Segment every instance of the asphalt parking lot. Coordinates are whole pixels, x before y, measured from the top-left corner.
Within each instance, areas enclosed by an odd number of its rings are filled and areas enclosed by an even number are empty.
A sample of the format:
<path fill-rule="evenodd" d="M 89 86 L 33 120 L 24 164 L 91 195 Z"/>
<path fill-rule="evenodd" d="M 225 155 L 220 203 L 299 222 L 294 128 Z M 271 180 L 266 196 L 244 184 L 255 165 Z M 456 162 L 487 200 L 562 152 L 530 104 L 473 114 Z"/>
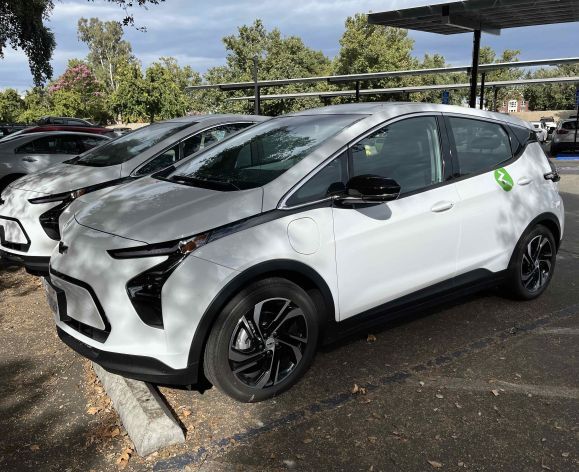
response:
<path fill-rule="evenodd" d="M 558 162 L 563 175 L 561 186 L 566 208 L 565 239 L 558 256 L 556 272 L 550 288 L 539 300 L 523 303 L 513 301 L 494 291 L 480 293 L 353 337 L 320 351 L 311 370 L 296 387 L 272 401 L 249 405 L 236 403 L 213 389 L 203 394 L 181 390 L 160 389 L 187 432 L 187 442 L 142 459 L 134 455 L 117 417 L 84 361 L 58 342 L 40 284 L 27 274 L 0 265 L 0 342 L 4 346 L 0 369 L 0 413 L 3 419 L 0 453 L 0 470 L 126 470 L 275 471 L 279 470 L 410 471 L 443 470 L 507 471 L 576 471 L 579 465 L 579 162 Z"/>

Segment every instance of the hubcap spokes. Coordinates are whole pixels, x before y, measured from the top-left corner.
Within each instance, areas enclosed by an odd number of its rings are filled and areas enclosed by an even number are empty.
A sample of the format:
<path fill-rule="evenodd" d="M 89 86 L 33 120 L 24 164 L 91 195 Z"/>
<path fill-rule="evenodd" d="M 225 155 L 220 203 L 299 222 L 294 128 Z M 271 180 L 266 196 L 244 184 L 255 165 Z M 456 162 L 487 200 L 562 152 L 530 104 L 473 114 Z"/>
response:
<path fill-rule="evenodd" d="M 531 292 L 535 292 L 548 282 L 551 272 L 553 252 L 550 241 L 542 235 L 538 235 L 531 240 L 527 245 L 526 250 L 523 256 L 521 268 L 521 279 L 524 287 Z"/>
<path fill-rule="evenodd" d="M 248 386 L 259 389 L 270 387 L 279 383 L 292 373 L 301 360 L 308 340 L 307 326 L 305 317 L 301 309 L 287 299 L 281 298 L 271 298 L 258 303 L 254 306 L 253 310 L 245 314 L 239 321 L 232 335 L 229 346 L 229 365 L 236 378 Z"/>

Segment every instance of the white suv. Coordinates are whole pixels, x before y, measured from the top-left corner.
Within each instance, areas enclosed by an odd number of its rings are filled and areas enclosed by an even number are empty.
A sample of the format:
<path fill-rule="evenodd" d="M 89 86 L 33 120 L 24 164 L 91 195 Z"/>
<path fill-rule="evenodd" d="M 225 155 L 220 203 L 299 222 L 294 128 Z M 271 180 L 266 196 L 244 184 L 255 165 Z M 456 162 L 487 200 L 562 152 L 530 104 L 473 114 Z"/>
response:
<path fill-rule="evenodd" d="M 528 300 L 542 294 L 551 279 L 563 230 L 563 204 L 558 192 L 557 177 L 528 123 L 506 115 L 444 105 L 388 103 L 369 103 L 327 107 L 279 117 L 251 128 L 165 171 L 115 189 L 100 199 L 77 206 L 74 217 L 64 224 L 62 241 L 50 260 L 50 297 L 60 338 L 74 349 L 114 372 L 162 384 L 198 384 L 206 379 L 231 397 L 246 402 L 261 401 L 291 387 L 312 363 L 317 344 L 377 317 L 382 320 L 399 315 L 413 305 L 422 307 L 428 299 L 503 282 L 513 296 Z"/>

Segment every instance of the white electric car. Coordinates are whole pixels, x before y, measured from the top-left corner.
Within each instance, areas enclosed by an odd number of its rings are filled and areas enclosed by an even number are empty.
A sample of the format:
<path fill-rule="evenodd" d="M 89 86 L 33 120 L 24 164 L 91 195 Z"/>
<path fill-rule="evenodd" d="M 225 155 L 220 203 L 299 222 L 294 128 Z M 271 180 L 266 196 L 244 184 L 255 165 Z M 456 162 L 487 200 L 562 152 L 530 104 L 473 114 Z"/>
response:
<path fill-rule="evenodd" d="M 202 115 L 178 118 L 149 125 L 76 157 L 68 155 L 69 160 L 44 171 L 21 178 L 0 194 L 0 256 L 22 265 L 30 272 L 37 275 L 47 275 L 50 255 L 60 239 L 58 220 L 75 199 L 84 194 L 107 188 L 154 173 L 223 139 L 230 135 L 256 123 L 264 121 L 268 117 L 239 115 Z M 88 136 L 94 139 L 108 139 L 98 136 Z"/>
<path fill-rule="evenodd" d="M 63 239 L 51 257 L 49 295 L 60 337 L 69 346 L 113 372 L 162 384 L 198 384 L 206 379 L 227 394 L 241 401 L 260 401 L 283 391 L 295 383 L 311 364 L 318 342 L 333 339 L 337 334 L 363 325 L 376 316 L 383 320 L 429 300 L 481 286 L 504 283 L 513 295 L 527 300 L 542 294 L 551 279 L 563 230 L 563 205 L 558 192 L 558 175 L 550 165 L 529 124 L 507 115 L 444 105 L 400 103 L 369 103 L 326 107 L 279 117 L 251 128 L 187 160 L 144 179 L 118 187 L 102 197 L 77 201 L 75 215 L 62 225 Z"/>

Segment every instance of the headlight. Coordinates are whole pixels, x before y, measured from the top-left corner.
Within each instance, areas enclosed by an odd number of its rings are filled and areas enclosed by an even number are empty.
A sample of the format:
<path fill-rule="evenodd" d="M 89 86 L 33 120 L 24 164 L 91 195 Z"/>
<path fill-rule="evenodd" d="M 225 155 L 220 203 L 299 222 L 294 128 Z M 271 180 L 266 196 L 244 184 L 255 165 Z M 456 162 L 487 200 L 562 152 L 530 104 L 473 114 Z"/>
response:
<path fill-rule="evenodd" d="M 211 232 L 207 232 L 192 237 L 174 241 L 153 244 L 123 249 L 111 250 L 107 251 L 112 258 L 119 259 L 126 259 L 147 257 L 179 255 L 183 256 L 192 252 L 209 242 L 211 236 Z"/>

